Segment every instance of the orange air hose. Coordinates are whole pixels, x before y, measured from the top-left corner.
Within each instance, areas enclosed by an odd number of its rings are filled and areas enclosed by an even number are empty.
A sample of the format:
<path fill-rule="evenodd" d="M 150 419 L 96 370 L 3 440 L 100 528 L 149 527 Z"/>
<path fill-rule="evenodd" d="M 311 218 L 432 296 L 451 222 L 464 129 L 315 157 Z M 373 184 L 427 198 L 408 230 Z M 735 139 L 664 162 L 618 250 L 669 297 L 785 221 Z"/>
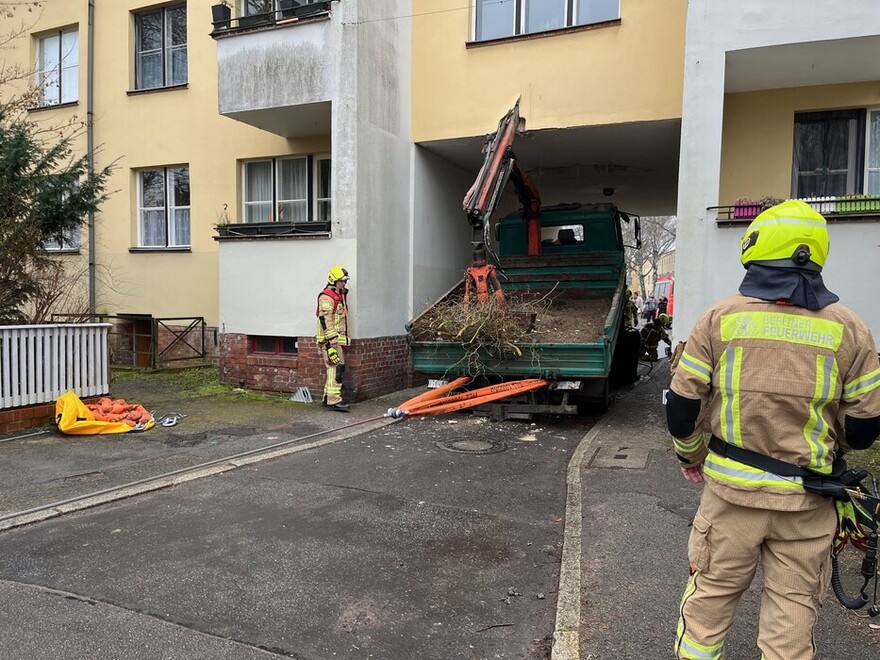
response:
<path fill-rule="evenodd" d="M 523 380 L 500 383 L 460 394 L 446 397 L 435 396 L 428 398 L 424 394 L 413 398 L 396 408 L 390 408 L 385 416 L 397 418 L 408 416 L 435 414 L 442 414 L 465 409 L 518 394 L 538 389 L 548 385 L 549 381 L 541 379 L 525 379 Z M 450 392 L 453 388 L 451 383 L 443 388 Z M 435 390 L 425 394 L 434 394 Z"/>

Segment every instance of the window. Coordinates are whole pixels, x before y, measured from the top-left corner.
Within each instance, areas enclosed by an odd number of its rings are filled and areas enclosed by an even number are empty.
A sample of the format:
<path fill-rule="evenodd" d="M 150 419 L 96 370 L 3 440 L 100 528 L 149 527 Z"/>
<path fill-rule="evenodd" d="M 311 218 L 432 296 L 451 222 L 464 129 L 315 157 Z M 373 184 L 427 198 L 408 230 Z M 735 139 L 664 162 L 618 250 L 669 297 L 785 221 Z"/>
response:
<path fill-rule="evenodd" d="M 289 337 L 257 336 L 250 336 L 250 341 L 249 352 L 253 354 L 257 353 L 264 354 L 287 355 L 298 353 L 298 343 L 297 338 Z"/>
<path fill-rule="evenodd" d="M 870 195 L 880 195 L 880 109 L 874 109 L 869 111 L 868 128 L 868 134 L 866 184 L 866 188 L 865 192 Z"/>
<path fill-rule="evenodd" d="M 190 180 L 188 166 L 147 169 L 138 172 L 138 197 L 139 247 L 188 247 L 190 243 Z"/>
<path fill-rule="evenodd" d="M 331 164 L 329 156 L 296 156 L 243 162 L 244 223 L 282 222 L 299 223 L 314 221 L 329 222 L 331 201 L 330 186 Z"/>
<path fill-rule="evenodd" d="M 541 32 L 566 27 L 591 24 L 619 19 L 619 0 L 475 0 L 475 40 L 481 41 Z"/>
<path fill-rule="evenodd" d="M 81 227 L 77 227 L 63 231 L 61 235 L 47 240 L 43 242 L 43 249 L 47 251 L 78 251 L 81 247 Z"/>
<path fill-rule="evenodd" d="M 40 94 L 40 107 L 78 101 L 78 30 L 72 29 L 53 33 L 39 38 L 38 43 L 37 84 Z"/>
<path fill-rule="evenodd" d="M 178 5 L 135 14 L 136 34 L 136 89 L 152 89 L 185 84 L 187 80 L 187 30 L 185 5 Z"/>
<path fill-rule="evenodd" d="M 318 0 L 243 0 L 243 16 L 250 16 L 266 14 L 278 12 L 278 17 L 281 18 L 295 15 L 293 10 L 297 7 L 320 1 Z"/>
<path fill-rule="evenodd" d="M 794 189 L 794 197 L 838 196 L 861 193 L 863 186 L 865 138 L 865 110 L 856 109 L 839 111 L 800 113 L 795 114 L 795 125 L 793 171 Z"/>

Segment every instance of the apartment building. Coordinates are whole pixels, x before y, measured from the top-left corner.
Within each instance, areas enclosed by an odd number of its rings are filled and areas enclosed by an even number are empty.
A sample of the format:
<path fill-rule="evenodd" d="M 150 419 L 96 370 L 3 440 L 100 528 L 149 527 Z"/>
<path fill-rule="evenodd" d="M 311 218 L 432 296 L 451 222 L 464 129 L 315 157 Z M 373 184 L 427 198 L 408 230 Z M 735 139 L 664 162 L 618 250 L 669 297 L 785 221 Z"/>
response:
<path fill-rule="evenodd" d="M 480 165 L 483 139 L 517 100 L 527 128 L 515 144 L 516 156 L 540 188 L 543 203 L 612 201 L 629 213 L 659 215 L 675 213 L 683 83 L 686 0 L 469 0 L 266 0 L 155 2 L 147 0 L 47 0 L 18 45 L 17 57 L 35 68 L 34 81 L 47 90 L 33 118 L 62 120 L 92 114 L 97 166 L 117 161 L 110 197 L 96 220 L 94 232 L 53 247 L 62 259 L 97 262 L 99 312 L 181 328 L 190 317 L 203 317 L 224 379 L 251 387 L 289 391 L 301 386 L 319 390 L 324 375 L 314 339 L 314 304 L 330 265 L 343 264 L 352 275 L 349 396 L 357 400 L 405 385 L 408 375 L 405 323 L 459 279 L 470 258 L 471 231 L 460 204 Z M 496 213 L 496 220 L 519 205 L 509 190 Z"/>
<path fill-rule="evenodd" d="M 744 273 L 737 257 L 744 229 L 759 210 L 762 198 L 799 198 L 807 201 L 828 218 L 831 249 L 824 273 L 826 284 L 866 321 L 876 334 L 880 331 L 880 310 L 873 302 L 872 283 L 880 249 L 880 45 L 880 13 L 872 0 L 817 2 L 743 0 L 736 3 L 689 0 L 688 9 L 678 209 L 676 336 L 682 340 L 704 309 L 716 299 L 735 293 Z"/>

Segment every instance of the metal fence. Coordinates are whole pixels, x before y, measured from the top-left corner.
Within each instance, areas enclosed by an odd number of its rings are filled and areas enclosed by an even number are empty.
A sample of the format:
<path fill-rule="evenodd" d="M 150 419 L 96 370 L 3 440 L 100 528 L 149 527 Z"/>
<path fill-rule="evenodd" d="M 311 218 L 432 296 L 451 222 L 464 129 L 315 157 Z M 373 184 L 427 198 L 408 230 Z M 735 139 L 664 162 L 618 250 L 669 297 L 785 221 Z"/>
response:
<path fill-rule="evenodd" d="M 80 397 L 101 395 L 109 393 L 109 359 L 108 340 L 110 323 L 78 323 L 70 324 L 23 325 L 0 326 L 0 409 L 52 402 L 68 390 L 72 390 Z"/>

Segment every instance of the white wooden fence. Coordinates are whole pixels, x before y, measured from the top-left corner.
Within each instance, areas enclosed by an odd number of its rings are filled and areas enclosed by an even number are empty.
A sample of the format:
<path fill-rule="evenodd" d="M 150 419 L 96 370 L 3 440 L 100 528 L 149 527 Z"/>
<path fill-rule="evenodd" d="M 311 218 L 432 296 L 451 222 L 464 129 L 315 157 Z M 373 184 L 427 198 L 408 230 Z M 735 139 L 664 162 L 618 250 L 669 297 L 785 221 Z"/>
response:
<path fill-rule="evenodd" d="M 109 371 L 108 338 L 111 325 L 106 323 L 85 323 L 81 324 L 60 324 L 0 326 L 0 409 L 51 402 L 67 391 L 72 390 L 80 397 L 102 395 L 109 392 Z"/>

